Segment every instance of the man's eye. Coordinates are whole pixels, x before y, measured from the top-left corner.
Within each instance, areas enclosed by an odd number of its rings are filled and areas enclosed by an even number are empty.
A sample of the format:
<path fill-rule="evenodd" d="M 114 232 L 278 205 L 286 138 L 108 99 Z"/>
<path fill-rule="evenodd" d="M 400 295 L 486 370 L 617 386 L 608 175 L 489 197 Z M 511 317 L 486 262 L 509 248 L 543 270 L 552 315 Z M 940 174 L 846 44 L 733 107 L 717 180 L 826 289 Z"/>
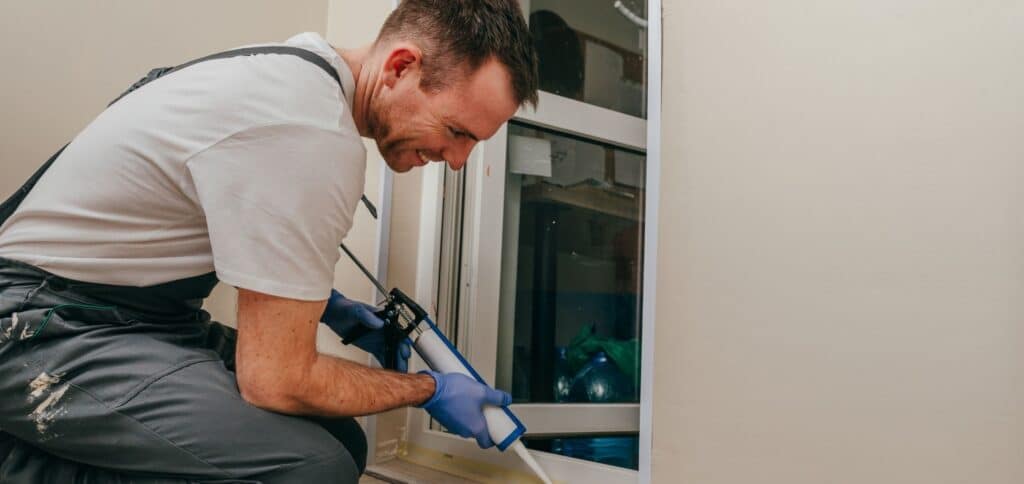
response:
<path fill-rule="evenodd" d="M 465 133 L 454 128 L 450 127 L 448 127 L 448 129 L 452 136 L 457 137 L 463 136 L 466 134 Z"/>

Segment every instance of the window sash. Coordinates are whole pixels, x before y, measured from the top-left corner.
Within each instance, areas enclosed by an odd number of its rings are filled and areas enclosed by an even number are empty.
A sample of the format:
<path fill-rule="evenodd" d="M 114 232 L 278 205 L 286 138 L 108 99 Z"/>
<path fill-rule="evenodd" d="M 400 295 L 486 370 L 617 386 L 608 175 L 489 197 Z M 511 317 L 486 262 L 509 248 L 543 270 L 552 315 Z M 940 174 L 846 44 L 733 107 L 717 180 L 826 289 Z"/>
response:
<path fill-rule="evenodd" d="M 592 139 L 613 145 L 639 151 L 646 151 L 647 120 L 572 99 L 541 91 L 539 95 L 538 109 L 521 108 L 512 119 L 532 125 Z"/>
<path fill-rule="evenodd" d="M 538 437 L 547 436 L 574 436 L 620 434 L 634 434 L 639 432 L 639 403 L 582 404 L 546 403 L 544 404 L 513 404 L 510 408 L 522 421 L 527 428 L 530 436 Z"/>

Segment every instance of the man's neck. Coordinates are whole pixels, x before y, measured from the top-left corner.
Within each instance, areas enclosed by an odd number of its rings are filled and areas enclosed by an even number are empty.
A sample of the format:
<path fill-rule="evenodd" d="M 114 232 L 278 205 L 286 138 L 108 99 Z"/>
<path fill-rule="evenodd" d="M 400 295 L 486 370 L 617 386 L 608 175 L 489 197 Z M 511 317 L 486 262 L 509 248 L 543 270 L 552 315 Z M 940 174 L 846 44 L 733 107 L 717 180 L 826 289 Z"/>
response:
<path fill-rule="evenodd" d="M 375 82 L 374 70 L 369 63 L 373 45 L 371 44 L 359 48 L 351 49 L 334 48 L 347 65 L 353 76 L 355 83 L 355 91 L 351 108 L 356 126 L 361 136 L 368 136 L 367 116 L 373 91 L 372 87 Z"/>

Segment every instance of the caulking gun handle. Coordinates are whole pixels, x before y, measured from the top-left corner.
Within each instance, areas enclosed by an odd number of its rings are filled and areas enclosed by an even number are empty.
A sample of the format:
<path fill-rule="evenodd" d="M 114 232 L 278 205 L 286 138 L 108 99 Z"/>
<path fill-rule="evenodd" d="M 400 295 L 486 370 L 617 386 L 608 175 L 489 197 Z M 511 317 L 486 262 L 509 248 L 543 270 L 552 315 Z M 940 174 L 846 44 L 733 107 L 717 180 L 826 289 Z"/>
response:
<path fill-rule="evenodd" d="M 358 323 L 351 328 L 342 336 L 342 340 L 343 344 L 348 345 L 354 342 L 369 333 L 377 330 Z M 393 304 L 389 303 L 384 308 L 373 313 L 384 322 L 384 328 L 395 325 L 394 319 L 396 313 L 393 308 Z"/>
<path fill-rule="evenodd" d="M 384 326 L 376 329 L 360 324 L 350 328 L 346 334 L 342 336 L 342 343 L 348 345 L 356 342 L 361 338 L 371 333 L 379 332 L 381 349 L 378 359 L 383 358 L 379 361 L 382 367 L 389 369 L 398 369 L 401 345 L 409 336 L 391 319 L 386 318 L 386 311 L 379 311 L 376 315 L 384 320 Z"/>
<path fill-rule="evenodd" d="M 387 324 L 380 330 L 385 331 L 384 340 L 384 349 L 385 361 L 381 362 L 385 369 L 398 369 L 398 364 L 400 356 L 400 350 L 403 342 L 409 339 L 406 333 L 397 324 Z"/>

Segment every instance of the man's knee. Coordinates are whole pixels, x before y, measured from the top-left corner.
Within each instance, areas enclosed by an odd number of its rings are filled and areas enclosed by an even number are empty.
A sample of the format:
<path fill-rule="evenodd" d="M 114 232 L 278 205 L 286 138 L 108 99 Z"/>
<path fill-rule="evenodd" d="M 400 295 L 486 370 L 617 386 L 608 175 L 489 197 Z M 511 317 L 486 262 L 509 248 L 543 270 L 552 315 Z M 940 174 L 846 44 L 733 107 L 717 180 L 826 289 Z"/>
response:
<path fill-rule="evenodd" d="M 356 420 L 352 418 L 336 418 L 314 417 L 310 419 L 325 429 L 329 434 L 343 445 L 355 463 L 360 473 L 365 470 L 367 454 L 367 442 L 365 434 L 363 430 Z"/>

